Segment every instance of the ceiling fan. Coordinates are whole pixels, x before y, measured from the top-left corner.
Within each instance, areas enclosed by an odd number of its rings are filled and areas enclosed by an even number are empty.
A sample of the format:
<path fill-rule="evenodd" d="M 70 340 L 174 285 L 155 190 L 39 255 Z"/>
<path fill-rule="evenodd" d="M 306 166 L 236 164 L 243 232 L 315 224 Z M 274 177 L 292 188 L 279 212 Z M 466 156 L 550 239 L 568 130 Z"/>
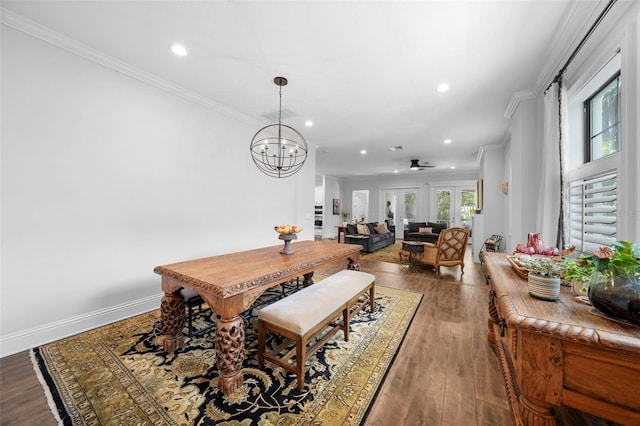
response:
<path fill-rule="evenodd" d="M 430 168 L 435 167 L 435 165 L 428 163 L 424 164 L 420 164 L 418 159 L 412 159 L 411 162 L 410 169 L 413 170 L 424 170 L 424 168 Z"/>

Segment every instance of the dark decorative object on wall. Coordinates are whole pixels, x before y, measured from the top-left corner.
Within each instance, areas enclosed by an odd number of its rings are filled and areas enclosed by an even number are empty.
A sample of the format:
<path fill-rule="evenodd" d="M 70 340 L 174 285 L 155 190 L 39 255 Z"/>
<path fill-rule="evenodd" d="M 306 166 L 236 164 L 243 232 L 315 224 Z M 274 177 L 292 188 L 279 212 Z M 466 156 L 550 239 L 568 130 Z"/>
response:
<path fill-rule="evenodd" d="M 287 85 L 288 81 L 283 77 L 274 77 L 274 83 L 280 87 L 279 93 L 280 101 L 277 124 L 271 124 L 260 129 L 254 136 L 250 145 L 250 151 L 254 162 L 261 171 L 271 177 L 282 178 L 293 175 L 301 169 L 307 157 L 308 147 L 303 135 L 294 128 L 281 123 L 282 113 L 282 86 Z"/>
<path fill-rule="evenodd" d="M 339 215 L 340 213 L 340 199 L 333 199 L 333 215 Z"/>

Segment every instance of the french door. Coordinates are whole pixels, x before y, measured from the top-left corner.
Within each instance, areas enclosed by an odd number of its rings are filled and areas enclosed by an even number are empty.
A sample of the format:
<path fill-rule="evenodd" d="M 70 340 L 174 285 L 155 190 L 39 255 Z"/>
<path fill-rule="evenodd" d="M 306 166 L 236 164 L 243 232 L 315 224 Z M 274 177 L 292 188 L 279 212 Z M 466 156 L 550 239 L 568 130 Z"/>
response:
<path fill-rule="evenodd" d="M 436 222 L 441 223 L 446 223 L 448 227 L 461 227 L 467 229 L 471 229 L 472 218 L 475 213 L 476 203 L 476 189 L 468 185 L 461 185 L 459 186 L 450 186 L 434 187 L 432 194 L 433 198 L 432 201 L 433 211 L 430 217 L 435 217 Z"/>
<path fill-rule="evenodd" d="M 395 227 L 396 238 L 404 238 L 404 226 L 410 221 L 415 221 L 419 214 L 419 188 L 393 188 L 381 190 L 381 200 L 384 200 L 383 205 L 383 212 L 382 217 L 393 220 Z"/>

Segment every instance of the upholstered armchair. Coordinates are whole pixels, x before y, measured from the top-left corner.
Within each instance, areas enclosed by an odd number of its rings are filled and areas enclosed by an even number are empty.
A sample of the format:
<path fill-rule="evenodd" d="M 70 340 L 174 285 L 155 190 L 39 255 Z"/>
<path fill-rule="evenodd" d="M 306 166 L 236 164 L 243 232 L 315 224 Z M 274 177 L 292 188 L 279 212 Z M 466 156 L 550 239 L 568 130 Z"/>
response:
<path fill-rule="evenodd" d="M 464 257 L 469 235 L 469 230 L 457 227 L 441 230 L 438 240 L 436 244 L 429 243 L 425 243 L 424 252 L 424 257 L 423 262 L 433 266 L 437 277 L 439 274 L 439 270 L 440 266 L 446 266 L 448 267 L 460 265 L 462 274 L 464 273 Z"/>

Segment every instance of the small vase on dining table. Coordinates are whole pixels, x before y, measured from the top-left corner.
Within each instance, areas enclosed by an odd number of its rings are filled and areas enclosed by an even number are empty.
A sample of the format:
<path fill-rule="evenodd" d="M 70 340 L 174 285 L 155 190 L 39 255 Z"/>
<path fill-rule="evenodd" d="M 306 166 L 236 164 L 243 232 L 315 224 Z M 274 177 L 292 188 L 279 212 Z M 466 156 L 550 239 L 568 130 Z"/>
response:
<path fill-rule="evenodd" d="M 291 246 L 291 240 L 297 239 L 297 234 L 280 234 L 278 239 L 284 240 L 284 248 L 279 252 L 282 254 L 293 254 L 294 252 Z"/>

